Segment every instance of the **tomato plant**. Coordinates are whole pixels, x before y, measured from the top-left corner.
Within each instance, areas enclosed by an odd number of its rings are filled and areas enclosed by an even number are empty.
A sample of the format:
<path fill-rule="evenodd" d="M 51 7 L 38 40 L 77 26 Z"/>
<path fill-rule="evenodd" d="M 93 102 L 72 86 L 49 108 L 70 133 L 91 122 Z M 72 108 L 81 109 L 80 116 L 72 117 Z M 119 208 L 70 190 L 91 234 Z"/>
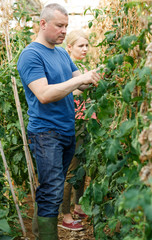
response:
<path fill-rule="evenodd" d="M 10 48 L 12 56 L 12 60 L 13 61 L 9 62 L 7 56 L 7 49 L 6 49 L 4 32 L 0 32 L 0 57 L 1 61 L 0 68 L 0 138 L 3 144 L 4 151 L 11 175 L 13 183 L 15 184 L 16 193 L 19 203 L 22 201 L 29 189 L 27 165 L 23 149 L 23 144 L 20 125 L 16 108 L 13 90 L 12 86 L 11 77 L 15 77 L 17 84 L 18 91 L 21 104 L 25 127 L 26 127 L 27 123 L 27 105 L 25 99 L 24 91 L 17 71 L 16 66 L 19 55 L 24 47 L 31 42 L 31 36 L 34 34 L 31 32 L 31 28 L 28 23 L 32 20 L 33 9 L 30 13 L 30 6 L 27 7 L 24 1 L 17 1 L 13 6 L 7 13 L 11 14 L 7 16 L 7 20 L 10 21 L 10 30 L 9 34 L 10 40 Z M 1 156 L 0 157 L 0 203 L 0 238 L 13 239 L 13 236 L 17 236 L 21 234 L 18 230 L 19 223 L 15 224 L 18 220 L 17 214 L 10 189 L 5 175 L 5 171 L 3 166 L 3 162 Z M 3 18 L 1 23 L 4 27 L 7 22 L 3 23 Z M 11 26 L 12 20 L 16 27 Z M 25 206 L 21 206 L 22 212 Z M 24 19 L 24 25 L 22 23 Z M 16 226 L 14 229 L 14 225 Z"/>
<path fill-rule="evenodd" d="M 146 20 L 148 25 L 139 26 L 139 16 L 143 16 L 146 10 L 151 17 L 150 5 L 146 2 L 134 1 L 130 2 L 121 0 L 118 5 L 118 9 L 110 8 L 88 9 L 84 12 L 91 11 L 95 19 L 89 22 L 89 28 L 93 30 L 90 35 L 90 42 L 93 46 L 94 52 L 86 60 L 87 68 L 100 67 L 100 72 L 102 77 L 97 88 L 92 87 L 89 91 L 85 91 L 81 97 L 80 101 L 91 99 L 86 103 L 85 120 L 85 125 L 83 120 L 75 123 L 78 131 L 84 124 L 86 129 L 82 134 L 84 139 L 84 144 L 80 146 L 76 154 L 83 160 L 73 179 L 71 180 L 75 187 L 80 183 L 85 171 L 91 180 L 80 202 L 85 213 L 89 215 L 92 220 L 94 228 L 94 233 L 96 240 L 115 240 L 119 239 L 126 240 L 150 240 L 152 235 L 151 225 L 152 223 L 152 212 L 151 201 L 152 203 L 151 181 L 147 186 L 140 178 L 141 167 L 149 161 L 143 163 L 140 160 L 141 149 L 138 139 L 142 130 L 149 127 L 152 117 L 151 111 L 149 111 L 151 100 L 151 92 L 147 90 L 147 82 L 152 83 L 152 78 L 151 69 L 145 66 L 146 58 L 146 48 L 147 44 L 151 39 L 151 20 L 149 16 Z M 10 64 L 6 58 L 6 49 L 3 34 L 0 35 L 1 49 L 0 53 L 1 59 L 0 72 L 0 137 L 3 143 L 5 154 L 15 183 L 19 186 L 24 184 L 28 191 L 27 168 L 24 153 L 20 127 L 14 99 L 11 80 L 11 76 L 15 76 L 22 108 L 25 126 L 27 125 L 27 108 L 23 88 L 16 67 L 18 57 L 23 48 L 30 42 L 32 33 L 30 25 L 26 24 L 31 20 L 31 16 L 27 10 L 24 1 L 19 1 L 13 5 L 13 18 L 18 23 L 18 27 L 14 28 L 10 32 L 10 39 L 13 59 Z M 14 206 L 4 173 L 3 164 L 0 164 L 0 189 L 2 193 L 0 197 L 0 237 L 7 234 L 12 238 L 11 225 L 16 215 Z M 97 119 L 91 119 L 92 113 L 96 113 Z M 106 29 L 106 21 L 112 23 Z M 102 39 L 97 34 L 102 31 Z M 22 22 L 26 23 L 22 28 Z M 98 32 L 94 29 L 98 26 Z M 18 199 L 20 200 L 25 196 L 22 196 Z"/>
<path fill-rule="evenodd" d="M 120 1 L 121 7 L 116 15 L 113 9 L 95 9 L 92 11 L 99 27 L 100 20 L 103 25 L 103 19 L 109 16 L 112 22 L 111 28 L 104 33 L 104 38 L 97 45 L 100 54 L 97 66 L 102 66 L 100 70 L 102 78 L 97 89 L 93 88 L 89 93 L 85 92 L 83 96 L 85 100 L 89 97 L 92 101 L 88 102 L 86 106 L 85 118 L 88 119 L 86 126 L 90 136 L 90 140 L 84 147 L 86 154 L 86 161 L 84 165 L 87 175 L 91 177 L 91 182 L 80 201 L 85 212 L 92 218 L 94 226 L 94 231 L 96 240 L 101 239 L 141 239 L 145 240 L 151 239 L 152 234 L 151 225 L 152 221 L 151 216 L 152 210 L 151 205 L 152 195 L 151 188 L 142 182 L 139 175 L 143 164 L 140 160 L 140 149 L 139 136 L 142 130 L 149 125 L 149 121 L 144 121 L 144 117 L 151 119 L 151 112 L 149 111 L 151 100 L 151 92 L 147 90 L 147 82 L 152 83 L 151 69 L 145 66 L 147 39 L 151 38 L 151 31 L 148 26 L 137 30 L 138 26 L 129 25 L 129 11 L 138 12 L 138 14 L 144 11 L 142 7 L 148 7 L 148 5 L 144 5 L 139 2 L 130 2 Z M 122 15 L 128 25 L 128 29 L 121 21 Z M 96 112 L 97 120 L 91 118 L 92 112 Z M 143 115 L 142 109 L 143 103 L 147 106 L 146 110 Z M 93 27 L 94 22 L 88 26 Z"/>

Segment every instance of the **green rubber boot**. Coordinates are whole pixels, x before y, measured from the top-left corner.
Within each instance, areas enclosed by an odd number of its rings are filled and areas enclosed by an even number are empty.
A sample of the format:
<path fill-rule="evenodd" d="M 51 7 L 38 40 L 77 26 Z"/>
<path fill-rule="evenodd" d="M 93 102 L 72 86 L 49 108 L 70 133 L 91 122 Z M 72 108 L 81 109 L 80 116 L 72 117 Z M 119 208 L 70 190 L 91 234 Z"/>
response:
<path fill-rule="evenodd" d="M 58 240 L 57 222 L 57 217 L 42 217 L 38 216 L 38 222 L 39 236 L 39 240 Z"/>
<path fill-rule="evenodd" d="M 39 240 L 39 236 L 38 225 L 38 218 L 37 214 L 38 208 L 37 207 L 37 203 L 35 203 L 34 213 L 32 221 L 32 231 L 35 236 L 35 240 Z"/>

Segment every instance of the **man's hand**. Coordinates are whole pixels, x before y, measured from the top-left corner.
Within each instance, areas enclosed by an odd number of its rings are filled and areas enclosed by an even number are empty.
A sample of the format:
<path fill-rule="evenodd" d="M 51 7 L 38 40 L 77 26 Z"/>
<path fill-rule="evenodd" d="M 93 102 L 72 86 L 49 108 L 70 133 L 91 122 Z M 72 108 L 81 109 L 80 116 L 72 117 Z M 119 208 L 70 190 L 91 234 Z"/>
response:
<path fill-rule="evenodd" d="M 98 83 L 101 77 L 101 75 L 99 72 L 98 74 L 96 70 L 92 70 L 90 71 L 89 71 L 85 73 L 78 77 L 81 78 L 82 78 L 82 83 L 79 87 L 79 89 L 83 91 L 84 90 L 87 88 L 89 88 L 90 84 L 92 84 L 97 87 L 98 85 Z"/>

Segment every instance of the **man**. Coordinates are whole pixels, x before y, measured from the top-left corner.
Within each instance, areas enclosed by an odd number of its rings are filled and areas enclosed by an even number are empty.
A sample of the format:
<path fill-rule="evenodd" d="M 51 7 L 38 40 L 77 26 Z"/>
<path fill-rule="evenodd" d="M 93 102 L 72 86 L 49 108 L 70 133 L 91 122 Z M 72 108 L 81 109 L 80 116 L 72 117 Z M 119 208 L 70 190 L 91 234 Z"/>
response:
<path fill-rule="evenodd" d="M 58 210 L 63 198 L 64 184 L 66 173 L 75 151 L 75 128 L 74 123 L 75 119 L 73 95 L 72 92 L 76 89 L 84 90 L 91 84 L 97 86 L 100 76 L 95 70 L 90 71 L 82 75 L 74 64 L 68 54 L 63 48 L 54 46 L 62 43 L 65 38 L 68 22 L 68 13 L 61 5 L 54 3 L 46 6 L 42 11 L 40 18 L 40 28 L 37 39 L 27 46 L 20 55 L 18 63 L 18 69 L 25 91 L 26 98 L 28 105 L 29 122 L 27 127 L 28 131 L 29 144 L 33 154 L 36 159 L 39 183 L 36 193 L 36 200 L 38 207 L 38 227 L 40 240 L 58 240 L 57 225 Z"/>

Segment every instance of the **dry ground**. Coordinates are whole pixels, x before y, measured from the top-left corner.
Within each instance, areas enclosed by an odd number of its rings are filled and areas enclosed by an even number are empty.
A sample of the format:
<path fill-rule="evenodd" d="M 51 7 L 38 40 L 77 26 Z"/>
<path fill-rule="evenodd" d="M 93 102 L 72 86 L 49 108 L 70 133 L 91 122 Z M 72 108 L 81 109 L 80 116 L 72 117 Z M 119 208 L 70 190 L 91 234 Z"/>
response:
<path fill-rule="evenodd" d="M 83 220 L 82 221 L 82 225 L 83 223 L 85 227 L 83 231 L 71 231 L 58 227 L 59 239 L 60 240 L 95 240 L 94 236 L 93 235 L 93 228 L 89 220 L 87 219 Z M 35 240 L 35 239 L 32 233 L 32 221 L 33 211 L 34 211 L 32 199 L 30 195 L 28 195 L 28 196 L 25 200 L 25 205 L 26 203 L 29 207 L 27 210 L 27 215 L 28 217 L 23 219 L 25 226 L 27 234 L 28 239 L 31 240 Z M 60 214 L 59 216 L 58 223 L 61 224 L 62 222 L 62 215 Z M 18 238 L 15 240 L 24 239 L 22 238 Z M 71 211 L 72 213 L 73 209 L 71 206 Z"/>

